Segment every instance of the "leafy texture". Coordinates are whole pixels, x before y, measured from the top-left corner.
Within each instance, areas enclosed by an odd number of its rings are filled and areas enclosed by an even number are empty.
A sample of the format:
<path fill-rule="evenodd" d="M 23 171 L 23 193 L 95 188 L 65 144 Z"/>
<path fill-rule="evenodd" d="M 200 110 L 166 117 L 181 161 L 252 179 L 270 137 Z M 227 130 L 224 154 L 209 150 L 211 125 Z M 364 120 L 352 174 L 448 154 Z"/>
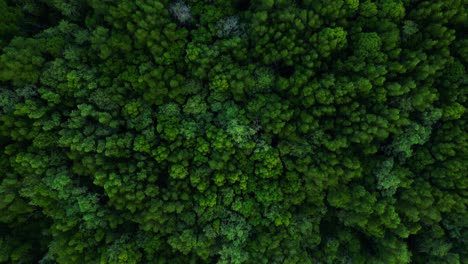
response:
<path fill-rule="evenodd" d="M 396 263 L 468 263 L 468 204 L 467 63 L 468 53 L 466 0 L 409 1 L 405 0 L 228 0 L 124 0 L 120 1 L 0 0 L 0 229 L 0 263 Z"/>

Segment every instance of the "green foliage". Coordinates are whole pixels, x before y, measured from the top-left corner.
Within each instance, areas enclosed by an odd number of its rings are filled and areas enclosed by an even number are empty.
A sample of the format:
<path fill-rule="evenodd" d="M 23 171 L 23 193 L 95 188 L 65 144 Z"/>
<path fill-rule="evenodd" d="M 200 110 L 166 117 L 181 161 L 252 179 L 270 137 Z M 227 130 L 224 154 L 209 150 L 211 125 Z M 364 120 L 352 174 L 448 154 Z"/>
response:
<path fill-rule="evenodd" d="M 2 15 L 0 18 L 0 48 L 3 48 L 13 36 L 21 34 L 20 26 L 23 19 L 23 15 L 24 15 L 18 7 L 10 6 L 6 0 L 2 0 L 0 3 L 0 10 L 2 10 Z"/>
<path fill-rule="evenodd" d="M 260 0 L 250 1 L 166 0 L 78 1 L 62 0 L 20 1 L 0 0 L 0 195 L 0 263 L 402 263 L 468 263 L 468 206 L 467 75 L 466 4 L 460 0 L 417 1 L 401 0 Z"/>

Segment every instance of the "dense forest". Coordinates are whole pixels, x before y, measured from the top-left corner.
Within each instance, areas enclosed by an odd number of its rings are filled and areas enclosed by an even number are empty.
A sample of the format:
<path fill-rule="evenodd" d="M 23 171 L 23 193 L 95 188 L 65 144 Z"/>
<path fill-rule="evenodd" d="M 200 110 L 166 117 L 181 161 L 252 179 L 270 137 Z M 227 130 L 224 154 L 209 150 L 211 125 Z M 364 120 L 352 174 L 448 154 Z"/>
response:
<path fill-rule="evenodd" d="M 234 263 L 303 263 L 468 263 L 468 145 L 467 120 L 468 1 L 459 0 L 0 0 L 0 263 Z"/>

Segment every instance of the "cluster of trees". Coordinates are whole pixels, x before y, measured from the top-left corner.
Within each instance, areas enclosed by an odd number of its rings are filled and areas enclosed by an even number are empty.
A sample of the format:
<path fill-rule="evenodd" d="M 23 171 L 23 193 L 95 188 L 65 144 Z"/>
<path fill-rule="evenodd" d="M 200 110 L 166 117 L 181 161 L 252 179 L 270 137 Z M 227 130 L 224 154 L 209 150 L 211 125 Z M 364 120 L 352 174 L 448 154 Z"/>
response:
<path fill-rule="evenodd" d="M 0 263 L 424 263 L 468 263 L 468 143 L 466 110 L 468 85 L 466 70 L 468 53 L 466 1 L 460 0 L 415 1 L 411 0 L 129 0 L 113 1 L 91 0 L 0 0 L 0 237 Z"/>

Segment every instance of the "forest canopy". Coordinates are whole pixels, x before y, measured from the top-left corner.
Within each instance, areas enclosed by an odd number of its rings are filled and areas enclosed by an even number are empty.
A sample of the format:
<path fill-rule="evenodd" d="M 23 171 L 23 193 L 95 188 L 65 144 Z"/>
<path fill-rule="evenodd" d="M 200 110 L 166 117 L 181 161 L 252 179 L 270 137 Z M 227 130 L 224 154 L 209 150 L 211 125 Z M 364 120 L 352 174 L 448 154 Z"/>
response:
<path fill-rule="evenodd" d="M 464 0 L 49 0 L 0 0 L 0 263 L 254 263 L 388 263 L 468 263 L 468 148 L 467 119 L 468 2 Z"/>

